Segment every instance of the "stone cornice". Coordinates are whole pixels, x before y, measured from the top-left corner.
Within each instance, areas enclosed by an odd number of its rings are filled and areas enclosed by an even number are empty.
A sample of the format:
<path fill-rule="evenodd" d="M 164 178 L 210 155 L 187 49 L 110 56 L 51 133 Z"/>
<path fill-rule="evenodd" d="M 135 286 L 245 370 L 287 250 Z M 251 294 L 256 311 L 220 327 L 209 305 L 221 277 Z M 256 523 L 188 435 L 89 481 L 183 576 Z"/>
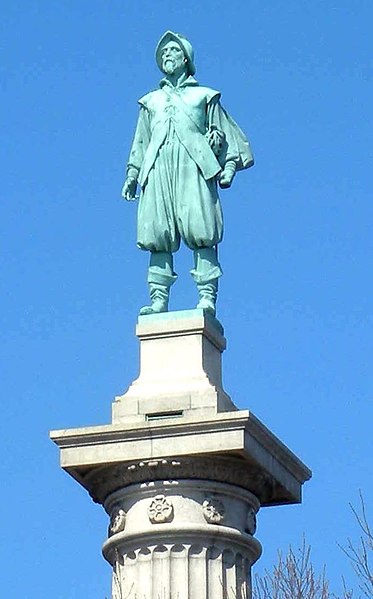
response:
<path fill-rule="evenodd" d="M 250 412 L 246 411 L 220 413 L 213 418 L 203 420 L 187 418 L 139 423 L 133 423 L 131 427 L 119 424 L 66 430 L 53 431 L 50 436 L 61 449 L 61 465 L 78 480 L 89 470 L 103 466 L 107 467 L 138 460 L 169 458 L 172 449 L 172 455 L 177 459 L 188 456 L 194 459 L 201 454 L 205 457 L 218 454 L 242 457 L 249 473 L 258 468 L 275 480 L 274 487 L 278 492 L 273 495 L 271 499 L 267 496 L 264 500 L 265 504 L 291 503 L 300 501 L 300 488 L 302 483 L 310 478 L 311 472 L 297 457 Z"/>

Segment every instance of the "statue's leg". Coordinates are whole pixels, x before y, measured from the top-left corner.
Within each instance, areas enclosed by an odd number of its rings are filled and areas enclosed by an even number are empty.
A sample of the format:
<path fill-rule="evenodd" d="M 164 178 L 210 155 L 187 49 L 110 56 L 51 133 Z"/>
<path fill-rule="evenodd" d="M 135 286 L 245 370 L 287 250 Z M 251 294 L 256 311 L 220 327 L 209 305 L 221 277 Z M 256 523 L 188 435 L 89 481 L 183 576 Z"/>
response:
<path fill-rule="evenodd" d="M 216 247 L 210 247 L 206 248 L 199 248 L 194 250 L 194 269 L 190 272 L 197 285 L 199 296 L 199 301 L 196 308 L 201 308 L 214 315 L 216 311 L 216 301 L 218 289 L 218 280 L 222 273 L 221 267 L 218 260 Z"/>
<path fill-rule="evenodd" d="M 168 312 L 169 293 L 170 287 L 176 281 L 177 276 L 173 269 L 173 256 L 171 252 L 151 252 L 148 274 L 148 281 L 151 301 L 151 305 L 142 307 L 140 310 L 141 315 L 164 312 Z"/>

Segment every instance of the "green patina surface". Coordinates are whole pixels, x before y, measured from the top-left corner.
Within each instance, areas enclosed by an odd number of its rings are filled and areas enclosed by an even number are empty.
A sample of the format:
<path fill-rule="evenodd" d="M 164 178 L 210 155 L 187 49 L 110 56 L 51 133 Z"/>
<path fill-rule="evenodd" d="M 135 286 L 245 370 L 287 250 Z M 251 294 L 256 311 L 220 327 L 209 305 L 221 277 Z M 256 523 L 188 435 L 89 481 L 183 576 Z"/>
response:
<path fill-rule="evenodd" d="M 193 48 L 188 40 L 179 34 L 168 31 L 162 37 L 156 49 L 156 62 L 165 75 L 158 89 L 147 94 L 139 100 L 140 112 L 127 167 L 127 175 L 122 194 L 126 200 L 134 200 L 138 183 L 141 187 L 138 212 L 137 241 L 139 248 L 151 252 L 148 277 L 152 305 L 141 308 L 140 314 L 164 312 L 168 310 L 169 289 L 177 277 L 173 267 L 173 253 L 179 249 L 181 239 L 194 253 L 194 267 L 191 272 L 198 288 L 199 300 L 197 307 L 214 315 L 219 278 L 223 273 L 215 250 L 223 235 L 223 219 L 218 187 L 229 188 L 236 173 L 253 165 L 253 158 L 248 141 L 242 131 L 221 105 L 219 91 L 200 85 L 194 77 L 195 71 Z"/>

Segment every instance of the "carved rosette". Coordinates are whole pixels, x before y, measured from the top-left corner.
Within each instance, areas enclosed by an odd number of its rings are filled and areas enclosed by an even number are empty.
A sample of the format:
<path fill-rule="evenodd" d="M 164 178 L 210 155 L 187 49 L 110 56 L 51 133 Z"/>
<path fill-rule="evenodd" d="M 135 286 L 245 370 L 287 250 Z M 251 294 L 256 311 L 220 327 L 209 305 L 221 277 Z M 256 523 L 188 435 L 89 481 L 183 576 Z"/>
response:
<path fill-rule="evenodd" d="M 123 531 L 125 527 L 126 521 L 126 512 L 120 508 L 116 508 L 112 513 L 108 530 L 108 535 L 109 537 L 113 535 Z"/>
<path fill-rule="evenodd" d="M 255 513 L 255 511 L 251 506 L 248 511 L 247 518 L 247 532 L 252 535 L 254 535 L 256 531 L 257 527 L 256 511 Z"/>
<path fill-rule="evenodd" d="M 222 502 L 218 499 L 214 497 L 207 497 L 202 504 L 202 508 L 205 519 L 208 523 L 215 524 L 220 524 L 223 522 L 225 514 L 225 508 Z"/>
<path fill-rule="evenodd" d="M 148 508 L 148 513 L 149 519 L 153 524 L 169 522 L 173 519 L 173 506 L 170 500 L 165 497 L 165 495 L 156 495 L 152 500 Z"/>

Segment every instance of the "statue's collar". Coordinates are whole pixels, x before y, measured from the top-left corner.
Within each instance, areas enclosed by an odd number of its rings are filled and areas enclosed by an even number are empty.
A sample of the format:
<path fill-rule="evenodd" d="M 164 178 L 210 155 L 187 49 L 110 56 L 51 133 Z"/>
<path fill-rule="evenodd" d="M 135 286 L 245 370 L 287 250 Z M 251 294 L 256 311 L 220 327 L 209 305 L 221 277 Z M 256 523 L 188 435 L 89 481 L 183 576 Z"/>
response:
<path fill-rule="evenodd" d="M 190 75 L 183 81 L 176 87 L 179 88 L 190 86 L 199 86 L 198 82 L 193 76 Z M 166 77 L 161 80 L 159 85 L 162 88 L 166 86 L 172 88 L 174 88 L 173 84 Z"/>

